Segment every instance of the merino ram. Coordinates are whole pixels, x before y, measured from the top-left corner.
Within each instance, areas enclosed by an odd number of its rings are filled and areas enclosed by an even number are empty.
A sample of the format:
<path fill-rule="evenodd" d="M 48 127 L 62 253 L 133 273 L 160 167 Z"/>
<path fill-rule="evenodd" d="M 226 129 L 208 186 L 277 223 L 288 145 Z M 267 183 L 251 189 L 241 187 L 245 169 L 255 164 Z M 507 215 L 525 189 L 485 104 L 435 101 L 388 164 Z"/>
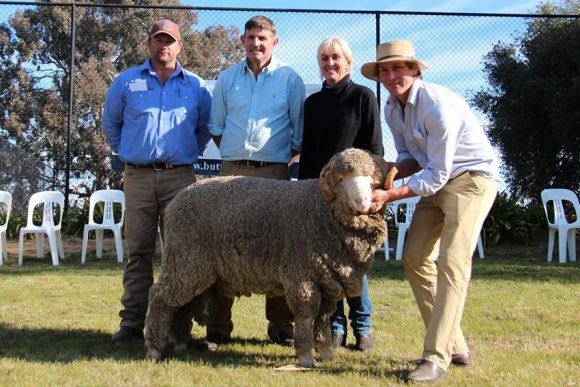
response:
<path fill-rule="evenodd" d="M 159 359 L 170 340 L 182 348 L 189 335 L 187 321 L 176 321 L 191 318 L 183 310 L 187 307 L 198 312 L 191 312 L 199 323 L 207 319 L 208 307 L 217 292 L 229 296 L 254 293 L 276 296 L 284 295 L 295 317 L 295 348 L 300 366 L 314 367 L 313 346 L 322 360 L 332 359 L 330 319 L 338 299 L 360 295 L 363 277 L 370 269 L 375 251 L 386 237 L 385 210 L 369 213 L 372 190 L 385 184 L 384 160 L 358 149 L 347 149 L 333 157 L 320 174 L 320 178 L 295 182 L 249 177 L 224 177 L 209 179 L 193 184 L 177 195 L 167 208 L 165 216 L 165 255 L 157 283 L 151 288 L 145 335 L 146 354 L 148 358 Z"/>

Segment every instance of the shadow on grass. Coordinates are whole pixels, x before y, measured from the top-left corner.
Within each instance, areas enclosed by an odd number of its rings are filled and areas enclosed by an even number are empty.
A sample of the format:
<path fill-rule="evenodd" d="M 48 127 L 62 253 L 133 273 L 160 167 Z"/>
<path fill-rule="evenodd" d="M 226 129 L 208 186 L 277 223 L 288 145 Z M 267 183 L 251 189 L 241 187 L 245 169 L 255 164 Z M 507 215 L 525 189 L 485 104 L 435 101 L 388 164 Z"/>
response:
<path fill-rule="evenodd" d="M 16 328 L 0 322 L 0 358 L 12 358 L 29 362 L 48 363 L 67 363 L 75 361 L 99 360 L 128 361 L 144 361 L 145 353 L 142 340 L 120 344 L 111 343 L 111 333 L 89 330 L 74 330 Z M 202 363 L 211 367 L 254 367 L 261 368 L 278 367 L 284 364 L 297 364 L 293 349 L 287 347 L 284 353 L 275 354 L 262 348 L 269 345 L 276 346 L 271 341 L 254 338 L 233 338 L 231 342 L 222 346 L 215 352 L 202 351 L 201 346 L 201 339 L 191 341 L 185 354 L 178 356 L 167 356 L 160 362 L 173 361 L 181 361 L 191 363 Z M 391 359 L 380 359 L 382 367 L 372 367 L 364 373 L 372 377 L 383 377 L 387 375 L 403 379 L 408 371 L 397 370 L 403 364 Z M 361 369 L 342 364 L 336 369 L 332 368 L 332 362 L 326 363 L 318 363 L 319 372 L 331 374 L 357 372 Z M 384 363 L 391 365 L 392 371 L 384 370 Z M 276 351 L 281 351 L 280 347 L 276 347 Z"/>

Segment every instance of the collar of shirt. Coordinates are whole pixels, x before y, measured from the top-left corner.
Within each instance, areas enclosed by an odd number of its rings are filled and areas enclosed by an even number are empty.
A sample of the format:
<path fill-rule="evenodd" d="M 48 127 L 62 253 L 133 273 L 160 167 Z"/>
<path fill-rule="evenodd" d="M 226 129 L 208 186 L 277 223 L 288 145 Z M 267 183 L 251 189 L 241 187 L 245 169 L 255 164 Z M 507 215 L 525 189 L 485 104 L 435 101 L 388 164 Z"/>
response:
<path fill-rule="evenodd" d="M 151 64 L 150 59 L 151 58 L 147 58 L 144 62 L 144 63 L 139 66 L 139 72 L 143 73 L 145 72 L 154 77 L 156 77 L 156 73 Z M 176 62 L 176 67 L 172 74 L 170 78 L 177 76 L 179 76 L 183 79 L 185 75 L 183 71 L 183 69 L 179 61 Z"/>
<path fill-rule="evenodd" d="M 272 56 L 268 65 L 264 67 L 260 73 L 266 75 L 273 76 L 275 72 L 282 64 L 283 63 L 277 60 L 273 57 Z M 250 73 L 253 74 L 253 72 L 250 67 L 248 63 L 247 59 L 243 61 L 244 65 L 243 70 L 246 74 Z"/>

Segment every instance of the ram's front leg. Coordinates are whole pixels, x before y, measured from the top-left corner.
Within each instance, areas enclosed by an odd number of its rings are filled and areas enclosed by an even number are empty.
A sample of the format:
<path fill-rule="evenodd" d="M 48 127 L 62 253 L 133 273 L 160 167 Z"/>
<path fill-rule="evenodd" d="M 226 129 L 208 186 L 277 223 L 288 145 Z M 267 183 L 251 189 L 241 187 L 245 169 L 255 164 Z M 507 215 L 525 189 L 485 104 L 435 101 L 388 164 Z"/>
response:
<path fill-rule="evenodd" d="M 167 344 L 170 331 L 170 324 L 177 307 L 172 306 L 168 299 L 165 292 L 162 291 L 159 283 L 153 285 L 150 290 L 149 297 L 149 308 L 145 322 L 145 340 L 146 358 L 160 360 L 163 352 Z"/>
<path fill-rule="evenodd" d="M 299 364 L 298 365 L 302 367 L 315 367 L 315 360 L 312 352 L 313 346 L 313 322 L 314 320 L 312 316 L 295 316 L 295 341 L 294 345 Z"/>
<path fill-rule="evenodd" d="M 321 304 L 319 312 L 314 321 L 314 346 L 319 355 L 320 360 L 324 361 L 333 359 L 330 320 L 336 309 L 336 302 L 322 298 Z"/>
<path fill-rule="evenodd" d="M 293 287 L 286 294 L 288 305 L 295 317 L 295 340 L 294 344 L 300 367 L 315 367 L 315 362 L 313 351 L 314 337 L 313 333 L 314 319 L 317 314 L 320 307 L 321 294 L 316 285 L 311 282 L 302 282 L 300 285 Z"/>

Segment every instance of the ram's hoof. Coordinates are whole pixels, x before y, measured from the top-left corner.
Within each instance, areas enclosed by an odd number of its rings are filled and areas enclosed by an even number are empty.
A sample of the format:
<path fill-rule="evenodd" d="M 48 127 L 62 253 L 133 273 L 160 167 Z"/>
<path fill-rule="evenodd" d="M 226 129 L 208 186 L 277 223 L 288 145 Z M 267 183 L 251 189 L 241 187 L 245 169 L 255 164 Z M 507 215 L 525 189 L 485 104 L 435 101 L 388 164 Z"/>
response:
<path fill-rule="evenodd" d="M 301 367 L 309 368 L 313 368 L 316 366 L 314 358 L 312 356 L 308 356 L 300 357 L 299 355 L 299 359 L 298 366 Z"/>
<path fill-rule="evenodd" d="M 161 354 L 159 351 L 152 349 L 151 349 L 147 351 L 145 356 L 147 360 L 148 359 L 157 360 L 157 361 L 161 359 Z"/>
<path fill-rule="evenodd" d="M 333 353 L 331 348 L 330 347 L 327 347 L 319 349 L 319 359 L 322 361 L 328 361 L 333 360 Z"/>

